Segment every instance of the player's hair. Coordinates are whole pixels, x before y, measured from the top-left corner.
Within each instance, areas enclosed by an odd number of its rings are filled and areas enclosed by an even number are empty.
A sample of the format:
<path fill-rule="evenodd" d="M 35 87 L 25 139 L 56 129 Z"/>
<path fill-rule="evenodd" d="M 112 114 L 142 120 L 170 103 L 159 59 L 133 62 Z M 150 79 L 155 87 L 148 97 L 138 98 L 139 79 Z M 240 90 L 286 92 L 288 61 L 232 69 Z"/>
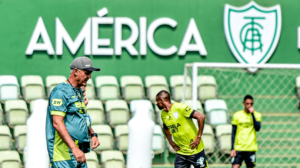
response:
<path fill-rule="evenodd" d="M 244 101 L 248 99 L 254 100 L 252 99 L 254 98 L 250 95 L 247 95 L 244 97 Z"/>
<path fill-rule="evenodd" d="M 163 90 L 162 90 L 155 96 L 165 100 L 170 101 L 170 95 L 167 91 Z"/>

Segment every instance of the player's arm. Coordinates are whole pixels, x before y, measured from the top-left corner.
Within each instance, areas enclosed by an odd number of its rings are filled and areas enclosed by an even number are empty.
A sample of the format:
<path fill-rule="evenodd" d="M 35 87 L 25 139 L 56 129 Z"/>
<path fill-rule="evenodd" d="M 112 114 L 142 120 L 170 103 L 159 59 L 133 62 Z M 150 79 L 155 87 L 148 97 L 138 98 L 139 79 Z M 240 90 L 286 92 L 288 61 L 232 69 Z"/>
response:
<path fill-rule="evenodd" d="M 198 134 L 196 138 L 189 146 L 191 146 L 191 149 L 194 149 L 195 147 L 197 148 L 201 140 L 201 137 L 203 132 L 204 126 L 205 116 L 199 112 L 194 110 L 191 114 L 190 118 L 198 119 L 197 120 L 199 130 L 198 128 Z"/>
<path fill-rule="evenodd" d="M 169 143 L 175 151 L 176 151 L 180 150 L 180 146 L 179 148 L 174 142 L 173 143 L 172 136 L 169 129 L 168 128 L 164 123 L 163 125 L 163 129 L 166 137 Z"/>
<path fill-rule="evenodd" d="M 237 118 L 235 114 L 234 114 L 232 119 L 232 123 L 230 124 L 232 124 L 232 128 L 231 141 L 231 151 L 230 155 L 231 157 L 235 157 L 236 155 L 236 151 L 234 149 L 236 134 L 238 122 L 238 116 Z"/>
<path fill-rule="evenodd" d="M 64 123 L 63 122 L 64 116 L 56 115 L 52 115 L 53 123 L 53 127 L 55 128 L 59 135 L 62 139 L 69 147 L 73 153 L 74 157 L 76 158 L 77 162 L 86 162 L 86 159 L 84 154 L 77 146 L 69 134 L 67 129 Z"/>
<path fill-rule="evenodd" d="M 91 140 L 92 140 L 92 149 L 93 149 L 97 148 L 100 144 L 100 143 L 97 137 L 95 136 L 93 136 Z M 91 126 L 88 131 L 89 132 L 89 136 L 90 136 L 95 133 L 92 128 Z"/>
<path fill-rule="evenodd" d="M 260 124 L 261 118 L 260 116 L 258 119 L 257 121 L 254 114 L 254 109 L 255 108 L 251 107 L 248 109 L 252 116 L 254 127 L 256 131 L 259 131 L 261 127 L 261 122 Z"/>

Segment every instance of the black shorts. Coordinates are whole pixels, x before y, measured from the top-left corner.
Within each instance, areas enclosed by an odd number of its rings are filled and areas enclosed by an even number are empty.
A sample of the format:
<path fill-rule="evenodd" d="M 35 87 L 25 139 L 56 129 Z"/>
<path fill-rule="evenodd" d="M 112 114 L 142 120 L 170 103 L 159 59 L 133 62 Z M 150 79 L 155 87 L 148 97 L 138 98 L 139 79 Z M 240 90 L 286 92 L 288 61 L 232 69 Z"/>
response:
<path fill-rule="evenodd" d="M 208 168 L 208 164 L 206 158 L 204 150 L 203 149 L 200 153 L 193 155 L 188 155 L 190 156 L 184 155 L 176 154 L 175 164 L 175 168 L 190 168 L 191 164 L 192 166 L 193 164 L 194 168 Z"/>
<path fill-rule="evenodd" d="M 236 151 L 236 156 L 232 158 L 231 163 L 232 161 L 232 165 L 237 164 L 241 165 L 244 160 L 245 160 L 245 162 L 248 168 L 249 167 L 254 167 L 256 164 L 256 157 L 255 152 L 248 152 Z"/>

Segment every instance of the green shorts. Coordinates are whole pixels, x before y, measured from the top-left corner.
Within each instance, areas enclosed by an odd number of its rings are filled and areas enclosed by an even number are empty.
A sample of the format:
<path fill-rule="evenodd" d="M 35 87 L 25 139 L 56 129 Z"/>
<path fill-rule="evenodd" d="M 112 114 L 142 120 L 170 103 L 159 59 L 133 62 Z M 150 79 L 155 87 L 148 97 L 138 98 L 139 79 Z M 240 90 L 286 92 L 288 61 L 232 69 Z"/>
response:
<path fill-rule="evenodd" d="M 51 168 L 87 168 L 87 164 L 85 163 L 77 163 L 77 160 L 76 159 L 72 159 L 72 160 L 59 161 L 55 162 L 51 162 Z"/>

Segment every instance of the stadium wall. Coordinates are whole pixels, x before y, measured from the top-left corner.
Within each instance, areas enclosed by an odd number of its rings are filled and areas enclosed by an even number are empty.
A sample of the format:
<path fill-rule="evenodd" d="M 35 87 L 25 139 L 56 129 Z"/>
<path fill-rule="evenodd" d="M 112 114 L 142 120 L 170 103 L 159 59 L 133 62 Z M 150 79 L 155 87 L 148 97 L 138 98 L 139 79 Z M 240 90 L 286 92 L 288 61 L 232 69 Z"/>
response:
<path fill-rule="evenodd" d="M 173 54 L 166 56 L 162 56 L 156 53 L 147 46 L 147 54 L 142 55 L 139 48 L 141 39 L 140 33 L 134 45 L 138 53 L 137 55 L 130 54 L 127 50 L 123 49 L 120 55 L 104 55 L 89 54 L 95 66 L 102 69 L 100 73 L 95 73 L 94 77 L 98 75 L 113 75 L 118 78 L 123 75 L 138 75 L 143 78 L 147 75 L 154 75 L 161 74 L 167 77 L 176 74 L 183 74 L 183 68 L 185 63 L 194 62 L 237 62 L 228 46 L 224 33 L 223 23 L 224 5 L 227 4 L 234 6 L 243 6 L 251 1 L 249 0 L 215 0 L 211 1 L 197 0 L 190 0 L 186 1 L 176 0 L 153 1 L 125 0 L 115 0 L 111 1 L 103 0 L 69 0 L 61 1 L 57 0 L 47 1 L 32 0 L 28 1 L 20 0 L 0 0 L 0 17 L 1 23 L 0 30 L 0 43 L 1 47 L 0 54 L 1 67 L 0 75 L 7 74 L 16 75 L 20 81 L 21 75 L 33 74 L 40 75 L 44 78 L 48 75 L 69 75 L 69 64 L 75 57 L 85 55 L 85 42 L 81 44 L 77 52 L 73 55 L 64 42 L 62 55 L 57 55 L 56 40 L 56 17 L 60 20 L 69 35 L 74 40 L 82 29 L 88 18 L 97 17 L 97 11 L 105 7 L 109 10 L 106 17 L 111 17 L 115 22 L 117 17 L 127 17 L 134 20 L 140 32 L 139 17 L 145 17 L 147 21 L 147 27 L 157 19 L 165 17 L 175 20 L 177 23 L 176 27 L 172 28 L 166 25 L 158 27 L 153 36 L 156 44 L 162 48 L 168 48 L 173 45 L 177 47 L 177 51 Z M 300 6 L 300 1 L 272 0 L 256 0 L 255 2 L 261 6 L 268 7 L 280 4 L 282 13 L 282 29 L 279 41 L 277 47 L 272 56 L 267 63 L 300 63 L 300 53 L 297 47 L 297 27 L 300 26 L 300 19 L 298 19 L 300 12 L 296 6 Z M 33 35 L 33 32 L 37 24 L 39 17 L 41 17 L 45 26 L 55 53 L 50 55 L 45 51 L 35 51 L 31 54 L 25 53 L 28 48 L 29 42 Z M 204 51 L 198 52 L 188 52 L 184 55 L 179 56 L 178 51 L 188 26 L 193 17 L 196 24 L 205 48 L 207 55 Z M 115 24 L 98 25 L 99 38 L 106 38 L 110 39 L 110 45 L 105 48 L 115 48 L 114 40 L 116 33 L 116 29 Z M 122 38 L 127 39 L 131 34 L 131 29 L 127 26 L 122 26 Z M 38 42 L 43 43 L 43 39 L 41 37 Z"/>

